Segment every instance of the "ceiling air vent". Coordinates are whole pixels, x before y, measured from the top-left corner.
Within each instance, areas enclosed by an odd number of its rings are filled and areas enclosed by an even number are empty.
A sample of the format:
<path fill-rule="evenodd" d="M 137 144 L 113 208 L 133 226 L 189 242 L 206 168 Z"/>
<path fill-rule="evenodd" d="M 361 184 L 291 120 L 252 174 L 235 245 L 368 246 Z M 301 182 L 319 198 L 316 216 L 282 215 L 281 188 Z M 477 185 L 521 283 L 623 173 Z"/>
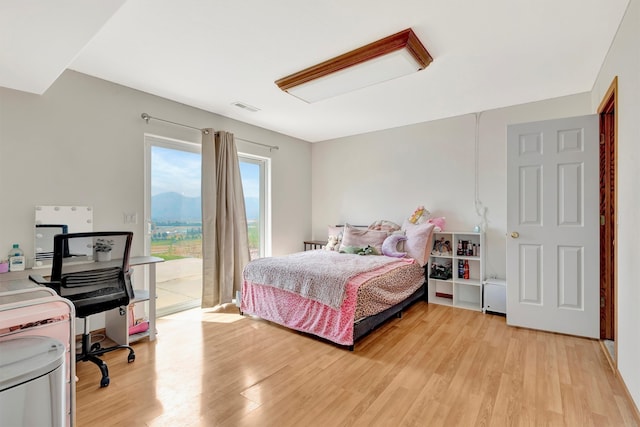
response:
<path fill-rule="evenodd" d="M 256 112 L 260 110 L 259 108 L 252 106 L 242 102 L 236 101 L 231 104 L 239 108 L 244 109 L 251 112 Z"/>

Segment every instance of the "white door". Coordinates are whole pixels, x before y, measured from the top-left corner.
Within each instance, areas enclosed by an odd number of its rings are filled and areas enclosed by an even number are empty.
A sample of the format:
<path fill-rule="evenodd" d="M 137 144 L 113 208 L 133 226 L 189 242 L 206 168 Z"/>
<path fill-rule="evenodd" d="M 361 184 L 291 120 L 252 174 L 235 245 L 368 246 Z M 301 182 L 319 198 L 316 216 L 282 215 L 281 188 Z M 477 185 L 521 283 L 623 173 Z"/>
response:
<path fill-rule="evenodd" d="M 599 128 L 597 115 L 512 125 L 507 128 L 507 322 L 511 325 L 594 338 L 599 337 L 599 162 L 598 154 Z"/>

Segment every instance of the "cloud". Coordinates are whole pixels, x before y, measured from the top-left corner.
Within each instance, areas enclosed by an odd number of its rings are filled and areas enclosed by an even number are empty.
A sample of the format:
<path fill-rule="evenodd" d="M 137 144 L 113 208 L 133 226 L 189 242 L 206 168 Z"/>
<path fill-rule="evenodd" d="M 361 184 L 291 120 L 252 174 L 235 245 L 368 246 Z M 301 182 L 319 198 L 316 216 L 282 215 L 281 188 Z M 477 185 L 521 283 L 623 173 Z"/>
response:
<path fill-rule="evenodd" d="M 152 151 L 152 195 L 168 192 L 175 192 L 188 197 L 199 197 L 201 185 L 201 154 L 162 147 L 153 146 Z M 259 197 L 260 191 L 260 165 L 253 163 L 240 161 L 240 166 L 243 183 L 243 189 L 245 197 Z"/>
<path fill-rule="evenodd" d="M 201 185 L 201 165 L 200 154 L 159 147 L 153 147 L 152 154 L 152 195 L 167 192 L 175 192 L 190 197 L 199 197 Z"/>

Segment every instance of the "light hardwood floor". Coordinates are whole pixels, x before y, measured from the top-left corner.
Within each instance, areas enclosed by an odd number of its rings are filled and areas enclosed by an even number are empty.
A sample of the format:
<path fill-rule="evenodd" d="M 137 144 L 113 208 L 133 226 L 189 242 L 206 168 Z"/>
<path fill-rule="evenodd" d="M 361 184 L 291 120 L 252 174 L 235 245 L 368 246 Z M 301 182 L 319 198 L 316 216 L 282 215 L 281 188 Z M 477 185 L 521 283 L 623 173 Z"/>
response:
<path fill-rule="evenodd" d="M 80 363 L 77 368 L 77 426 L 90 426 L 413 426 L 637 426 L 633 407 L 613 373 L 597 341 L 505 326 L 503 317 L 419 302 L 404 313 L 402 319 L 394 319 L 358 343 L 354 353 L 260 320 L 231 314 L 217 314 L 194 310 L 158 319 L 158 341 L 135 343 L 136 361 L 127 365 L 126 351 L 109 353 L 105 357 L 110 369 L 111 385 L 105 389 L 99 389 L 99 370 L 91 363 Z"/>

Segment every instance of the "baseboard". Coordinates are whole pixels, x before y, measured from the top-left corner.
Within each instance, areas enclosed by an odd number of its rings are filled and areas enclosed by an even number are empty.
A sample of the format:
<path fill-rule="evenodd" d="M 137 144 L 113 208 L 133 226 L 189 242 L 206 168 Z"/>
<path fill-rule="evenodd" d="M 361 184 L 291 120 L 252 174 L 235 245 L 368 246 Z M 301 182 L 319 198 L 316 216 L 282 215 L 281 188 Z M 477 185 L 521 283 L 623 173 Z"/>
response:
<path fill-rule="evenodd" d="M 633 415 L 637 424 L 640 425 L 640 411 L 633 398 L 622 377 L 622 376 L 617 368 L 616 363 L 611 356 L 609 352 L 604 343 L 604 341 L 600 340 L 600 345 L 603 352 L 614 374 L 618 380 L 621 385 L 624 392 L 627 398 L 631 405 Z"/>
<path fill-rule="evenodd" d="M 608 362 L 610 367 L 614 374 L 614 375 L 619 376 L 619 374 L 617 370 L 616 363 L 613 359 L 603 340 L 600 340 L 599 343 L 604 355 Z"/>
<path fill-rule="evenodd" d="M 638 408 L 622 377 L 619 371 L 616 368 L 616 374 L 625 393 L 630 403 L 633 410 L 633 415 L 637 424 L 640 425 L 640 412 Z"/>

